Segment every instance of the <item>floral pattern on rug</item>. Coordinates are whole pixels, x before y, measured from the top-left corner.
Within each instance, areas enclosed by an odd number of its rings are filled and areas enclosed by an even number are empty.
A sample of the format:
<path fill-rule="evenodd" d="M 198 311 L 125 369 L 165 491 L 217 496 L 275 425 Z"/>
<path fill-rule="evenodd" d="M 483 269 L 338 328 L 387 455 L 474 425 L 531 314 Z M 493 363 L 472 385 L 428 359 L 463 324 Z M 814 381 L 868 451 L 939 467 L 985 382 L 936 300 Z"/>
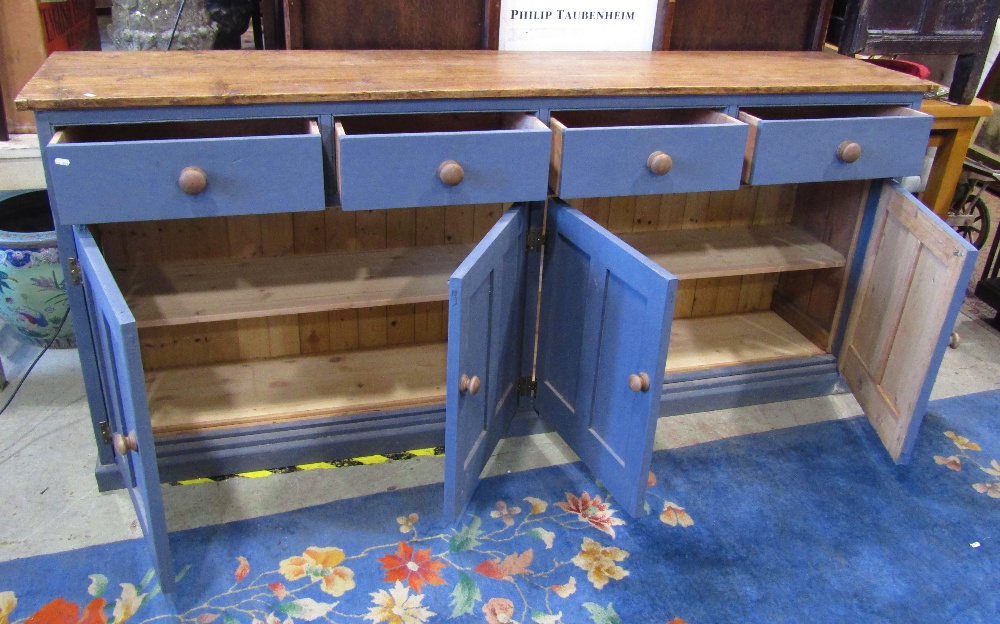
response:
<path fill-rule="evenodd" d="M 487 519 L 471 514 L 458 529 L 422 536 L 420 515 L 413 513 L 399 517 L 382 530 L 402 533 L 398 541 L 368 547 L 351 555 L 336 545 L 312 546 L 279 561 L 276 567 L 253 574 L 256 563 L 243 556 L 236 556 L 230 588 L 177 615 L 149 615 L 135 621 L 144 623 L 168 618 L 188 624 L 281 624 L 357 621 L 394 624 L 419 624 L 446 619 L 504 624 L 554 624 L 588 621 L 598 624 L 622 624 L 613 602 L 575 602 L 570 598 L 586 585 L 598 591 L 629 576 L 629 551 L 613 545 L 617 529 L 626 526 L 606 494 L 566 492 L 564 500 L 551 502 L 530 495 L 519 501 L 497 500 Z M 146 604 L 161 591 L 151 570 L 138 584 L 122 583 L 119 597 L 110 600 L 108 579 L 99 573 L 91 575 L 85 607 L 58 597 L 25 619 L 14 619 L 17 599 L 13 592 L 0 592 L 0 624 L 120 624 L 140 614 Z M 646 512 L 652 512 L 651 499 L 663 508 L 658 517 L 663 524 L 682 529 L 695 525 L 692 517 L 680 506 L 648 490 Z M 432 612 L 425 600 L 431 592 L 448 592 L 450 612 Z M 342 598 L 358 592 L 368 593 L 367 608 L 342 609 Z M 519 600 L 504 597 L 497 583 L 510 584 Z M 576 543 L 571 557 L 556 547 Z M 179 583 L 191 568 L 187 565 L 176 577 Z M 358 588 L 358 578 L 369 579 L 368 587 Z M 657 478 L 651 471 L 648 484 L 654 486 Z M 374 578 L 380 578 L 384 586 L 371 586 Z M 666 624 L 686 624 L 679 617 Z"/>
<path fill-rule="evenodd" d="M 992 478 L 991 479 L 971 484 L 972 489 L 993 498 L 1000 498 L 1000 463 L 995 459 L 990 459 L 988 467 L 968 452 L 982 452 L 981 446 L 965 437 L 959 435 L 952 431 L 946 431 L 942 434 L 950 439 L 959 452 L 946 456 L 934 455 L 934 462 L 951 470 L 961 472 L 966 464 L 973 466 Z"/>
<path fill-rule="evenodd" d="M 101 574 L 94 574 L 89 576 L 90 582 L 87 592 L 91 598 L 82 609 L 79 605 L 60 597 L 51 601 L 29 617 L 21 620 L 10 620 L 11 616 L 17 605 L 17 598 L 13 591 L 0 591 L 0 624 L 20 623 L 29 624 L 121 624 L 131 618 L 151 599 L 160 593 L 159 585 L 153 583 L 155 573 L 151 569 L 138 584 L 128 583 L 121 583 L 119 595 L 115 600 L 108 600 L 108 578 Z"/>

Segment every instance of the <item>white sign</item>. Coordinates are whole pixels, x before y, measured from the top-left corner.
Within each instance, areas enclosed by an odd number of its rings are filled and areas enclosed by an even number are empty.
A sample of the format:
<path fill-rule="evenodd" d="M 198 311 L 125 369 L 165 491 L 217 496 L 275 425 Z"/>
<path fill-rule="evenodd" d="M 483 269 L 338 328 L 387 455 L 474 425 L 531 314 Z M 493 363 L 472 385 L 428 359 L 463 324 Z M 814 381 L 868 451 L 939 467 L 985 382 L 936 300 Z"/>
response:
<path fill-rule="evenodd" d="M 502 0 L 499 30 L 499 50 L 580 51 L 609 51 L 614 50 L 651 51 L 657 11 L 658 0 Z"/>

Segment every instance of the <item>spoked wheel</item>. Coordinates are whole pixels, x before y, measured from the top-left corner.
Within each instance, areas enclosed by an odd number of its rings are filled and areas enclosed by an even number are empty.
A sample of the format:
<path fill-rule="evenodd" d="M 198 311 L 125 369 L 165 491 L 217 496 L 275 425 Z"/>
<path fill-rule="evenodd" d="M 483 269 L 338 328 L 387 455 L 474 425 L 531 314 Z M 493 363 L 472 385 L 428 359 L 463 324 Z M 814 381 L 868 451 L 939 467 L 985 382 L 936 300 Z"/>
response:
<path fill-rule="evenodd" d="M 971 196 L 966 199 L 961 209 L 957 214 L 962 215 L 968 215 L 972 217 L 955 227 L 956 231 L 978 249 L 982 249 L 988 239 L 991 226 L 989 211 L 983 199 Z"/>

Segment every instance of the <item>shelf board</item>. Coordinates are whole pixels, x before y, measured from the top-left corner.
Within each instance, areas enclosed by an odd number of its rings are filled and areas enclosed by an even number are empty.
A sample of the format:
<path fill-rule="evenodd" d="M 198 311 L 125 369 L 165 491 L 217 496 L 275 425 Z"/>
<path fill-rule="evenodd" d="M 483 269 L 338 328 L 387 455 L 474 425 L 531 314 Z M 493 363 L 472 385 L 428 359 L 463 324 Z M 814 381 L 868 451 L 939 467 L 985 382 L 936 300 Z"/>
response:
<path fill-rule="evenodd" d="M 792 225 L 769 225 L 747 228 L 712 228 L 677 230 L 665 232 L 653 231 L 620 235 L 621 239 L 682 280 L 843 267 L 847 263 L 843 255 L 800 228 Z"/>
<path fill-rule="evenodd" d="M 441 404 L 445 401 L 446 347 L 445 343 L 391 347 L 344 353 L 303 356 L 238 363 L 171 369 L 145 373 L 153 434 L 164 435 L 231 427 L 268 424 L 297 420 Z M 676 372 L 808 356 L 824 353 L 772 311 L 728 316 L 674 321 L 666 371 Z"/>
<path fill-rule="evenodd" d="M 472 249 L 467 245 L 430 246 L 230 260 L 145 264 L 121 275 L 119 283 L 140 328 L 208 322 L 447 300 L 449 276 Z M 782 225 L 752 228 L 720 228 L 626 234 L 621 238 L 681 279 L 693 279 L 840 267 L 845 266 L 844 256 L 795 226 Z"/>
<path fill-rule="evenodd" d="M 154 264 L 150 263 L 119 276 L 120 285 L 139 328 L 240 319 L 447 300 L 449 276 L 472 249 L 467 244 L 434 246 L 226 260 Z"/>
<path fill-rule="evenodd" d="M 673 322 L 666 366 L 666 373 L 672 373 L 819 355 L 826 353 L 805 337 L 773 311 L 690 319 L 678 319 Z"/>
<path fill-rule="evenodd" d="M 292 357 L 237 363 L 171 369 L 146 373 L 147 394 L 154 436 L 237 426 L 256 425 L 437 404 L 443 404 L 445 397 L 446 343 L 392 347 L 345 353 Z"/>

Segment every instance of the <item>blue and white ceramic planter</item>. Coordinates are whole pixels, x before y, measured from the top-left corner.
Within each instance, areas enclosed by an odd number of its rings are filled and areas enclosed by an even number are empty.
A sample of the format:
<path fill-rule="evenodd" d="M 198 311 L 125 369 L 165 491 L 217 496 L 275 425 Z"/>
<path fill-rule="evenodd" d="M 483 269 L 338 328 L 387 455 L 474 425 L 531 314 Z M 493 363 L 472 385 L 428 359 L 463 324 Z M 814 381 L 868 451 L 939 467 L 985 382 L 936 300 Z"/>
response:
<path fill-rule="evenodd" d="M 54 231 L 34 232 L 19 232 L 3 230 L 5 222 L 0 218 L 0 316 L 6 324 L 16 329 L 27 341 L 43 346 L 62 348 L 75 346 L 74 332 L 69 314 L 68 298 L 64 288 L 64 279 Z"/>

